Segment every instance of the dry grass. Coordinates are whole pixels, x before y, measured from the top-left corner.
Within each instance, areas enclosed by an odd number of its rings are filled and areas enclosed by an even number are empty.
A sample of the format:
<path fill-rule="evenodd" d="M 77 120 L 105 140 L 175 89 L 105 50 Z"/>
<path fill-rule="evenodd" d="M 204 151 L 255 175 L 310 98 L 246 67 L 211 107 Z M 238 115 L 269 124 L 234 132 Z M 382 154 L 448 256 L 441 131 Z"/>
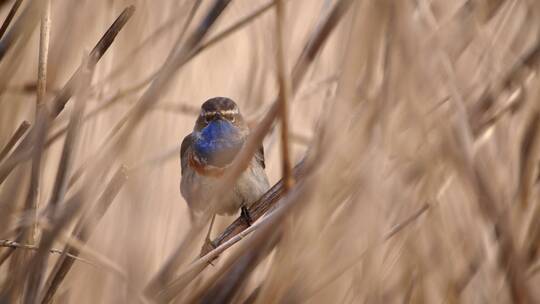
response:
<path fill-rule="evenodd" d="M 540 60 L 540 2 L 532 0 L 312 0 L 50 1 L 27 0 L 0 1 L 0 284 L 0 303 L 443 303 L 539 303 L 540 297 L 540 196 L 540 122 L 538 64 Z M 238 177 L 261 142 L 265 145 L 267 172 L 274 187 L 250 209 L 255 223 L 250 227 L 241 219 L 219 217 L 213 230 L 214 250 L 200 252 L 207 225 L 206 219 L 190 224 L 188 209 L 179 192 L 180 171 L 179 152 L 181 139 L 192 130 L 200 103 L 213 96 L 227 96 L 237 101 L 254 129 L 247 143 L 225 174 L 227 178 L 208 203 L 213 205 Z"/>

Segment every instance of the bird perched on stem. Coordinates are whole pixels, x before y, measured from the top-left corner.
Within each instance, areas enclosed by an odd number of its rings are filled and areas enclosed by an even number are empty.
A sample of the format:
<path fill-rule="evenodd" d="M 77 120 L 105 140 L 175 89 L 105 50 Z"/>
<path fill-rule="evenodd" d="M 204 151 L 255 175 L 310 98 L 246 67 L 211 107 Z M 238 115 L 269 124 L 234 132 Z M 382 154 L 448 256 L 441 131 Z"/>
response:
<path fill-rule="evenodd" d="M 203 103 L 192 133 L 185 137 L 181 145 L 181 181 L 180 190 L 190 208 L 192 220 L 199 213 L 206 211 L 214 215 L 232 215 L 240 209 L 242 216 L 250 226 L 251 218 L 247 208 L 264 194 L 269 188 L 269 184 L 265 170 L 264 153 L 262 145 L 250 162 L 248 167 L 237 180 L 230 192 L 221 197 L 215 206 L 208 206 L 213 192 L 217 189 L 225 170 L 232 162 L 244 144 L 250 131 L 235 102 L 227 97 L 216 97 L 208 100 Z"/>

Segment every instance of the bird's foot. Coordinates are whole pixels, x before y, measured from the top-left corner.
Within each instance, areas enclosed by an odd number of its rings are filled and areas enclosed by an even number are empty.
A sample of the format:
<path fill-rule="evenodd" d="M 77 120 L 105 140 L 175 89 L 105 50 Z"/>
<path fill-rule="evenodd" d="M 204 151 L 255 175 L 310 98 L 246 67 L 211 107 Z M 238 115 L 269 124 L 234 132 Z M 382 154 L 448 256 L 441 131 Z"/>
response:
<path fill-rule="evenodd" d="M 248 208 L 244 206 L 242 206 L 241 209 L 241 216 L 244 220 L 248 226 L 251 226 L 253 222 L 253 221 L 250 214 Z"/>

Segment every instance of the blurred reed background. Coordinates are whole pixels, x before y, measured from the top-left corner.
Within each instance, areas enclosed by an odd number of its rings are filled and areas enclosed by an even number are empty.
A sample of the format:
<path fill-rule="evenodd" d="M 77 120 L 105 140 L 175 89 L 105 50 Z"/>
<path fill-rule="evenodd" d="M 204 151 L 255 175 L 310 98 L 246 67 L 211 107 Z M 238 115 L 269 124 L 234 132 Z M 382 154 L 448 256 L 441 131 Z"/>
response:
<path fill-rule="evenodd" d="M 0 177 L 0 303 L 459 303 L 538 303 L 540 299 L 540 206 L 538 191 L 540 150 L 537 64 L 540 56 L 540 2 L 533 0 L 265 0 L 138 0 L 130 1 L 80 0 L 0 1 L 1 17 L 7 29 L 0 38 Z M 267 170 L 272 185 L 280 180 L 284 171 L 282 141 L 288 141 L 288 157 L 293 166 L 304 160 L 294 171 L 290 188 L 280 183 L 255 204 L 254 217 L 271 210 L 247 230 L 233 218 L 220 218 L 211 235 L 219 247 L 199 259 L 206 223 L 190 224 L 187 207 L 179 191 L 180 174 L 179 151 L 182 138 L 192 130 L 200 104 L 214 95 L 233 98 L 256 130 L 250 144 L 264 139 Z M 288 132 L 280 132 L 280 118 L 288 114 Z M 241 159 L 234 163 L 239 168 L 246 164 Z"/>

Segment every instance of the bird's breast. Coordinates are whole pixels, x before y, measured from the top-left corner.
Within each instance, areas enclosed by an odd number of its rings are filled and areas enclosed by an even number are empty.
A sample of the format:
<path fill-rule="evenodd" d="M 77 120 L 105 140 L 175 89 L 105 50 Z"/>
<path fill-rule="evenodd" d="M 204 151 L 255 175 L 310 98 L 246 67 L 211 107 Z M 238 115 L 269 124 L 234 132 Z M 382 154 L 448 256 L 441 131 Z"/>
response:
<path fill-rule="evenodd" d="M 247 168 L 238 178 L 230 190 L 223 193 L 216 205 L 210 207 L 213 212 L 222 215 L 236 213 L 240 207 L 244 205 L 248 207 L 269 189 L 269 184 L 263 168 L 253 159 Z M 212 168 L 210 172 L 208 167 L 200 167 L 197 163 L 195 157 L 190 163 L 185 173 L 182 177 L 181 186 L 181 191 L 192 211 L 203 211 L 210 206 L 206 204 L 211 200 L 212 196 L 222 184 L 222 174 L 225 169 L 221 169 L 221 172 Z"/>
<path fill-rule="evenodd" d="M 221 168 L 231 163 L 236 155 L 239 151 L 244 143 L 244 139 L 241 132 L 229 122 L 220 120 L 210 122 L 201 132 L 199 132 L 195 138 L 193 146 L 193 151 L 200 164 Z"/>

